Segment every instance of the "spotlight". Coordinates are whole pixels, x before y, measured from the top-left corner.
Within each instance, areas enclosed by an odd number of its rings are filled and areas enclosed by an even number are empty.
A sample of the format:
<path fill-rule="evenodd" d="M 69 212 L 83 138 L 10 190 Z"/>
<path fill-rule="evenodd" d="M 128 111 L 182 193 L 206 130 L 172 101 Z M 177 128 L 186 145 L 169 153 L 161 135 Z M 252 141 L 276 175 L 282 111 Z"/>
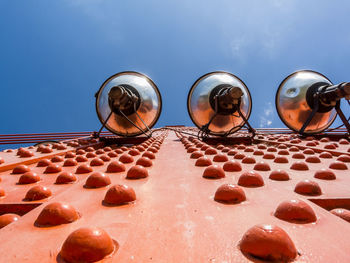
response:
<path fill-rule="evenodd" d="M 189 92 L 187 102 L 188 112 L 194 124 L 200 129 L 199 136 L 204 138 L 213 135 L 222 136 L 226 137 L 236 132 L 247 124 L 248 130 L 254 134 L 254 129 L 249 125 L 248 121 L 251 111 L 252 102 L 251 101 L 251 96 L 247 87 L 244 82 L 234 75 L 228 72 L 216 71 L 204 75 L 195 81 Z"/>
<path fill-rule="evenodd" d="M 102 85 L 99 90 L 95 95 L 96 99 L 96 111 L 102 126 L 98 133 L 94 135 L 98 138 L 102 130 L 105 127 L 114 134 L 124 137 L 128 137 L 137 136 L 143 134 L 150 138 L 151 134 L 151 129 L 157 121 L 161 112 L 162 102 L 160 93 L 154 82 L 146 76 L 137 72 L 128 71 L 115 74 L 107 79 Z"/>
<path fill-rule="evenodd" d="M 346 119 L 340 107 L 340 100 L 343 98 L 350 100 L 350 83 L 341 83 L 337 85 L 333 85 L 329 79 L 323 75 L 317 72 L 309 70 L 302 70 L 291 74 L 282 81 L 276 93 L 276 106 L 279 117 L 287 127 L 303 135 L 308 134 L 315 134 L 323 132 L 332 124 L 336 117 L 337 113 L 350 133 L 349 119 Z"/>

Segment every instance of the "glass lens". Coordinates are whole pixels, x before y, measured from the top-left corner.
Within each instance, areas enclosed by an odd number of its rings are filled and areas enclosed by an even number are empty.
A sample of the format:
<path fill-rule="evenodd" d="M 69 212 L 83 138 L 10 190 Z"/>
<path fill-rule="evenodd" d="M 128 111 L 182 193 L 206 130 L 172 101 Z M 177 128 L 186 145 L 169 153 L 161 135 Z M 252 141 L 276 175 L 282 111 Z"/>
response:
<path fill-rule="evenodd" d="M 140 96 L 141 102 L 137 112 L 149 128 L 153 127 L 158 119 L 161 111 L 161 96 L 156 86 L 151 79 L 142 74 L 135 72 L 123 72 L 115 75 L 106 80 L 99 90 L 96 102 L 96 107 L 99 119 L 103 124 L 111 111 L 108 102 L 108 94 L 111 88 L 118 85 L 126 84 L 135 88 L 138 92 Z M 113 113 L 112 114 L 106 125 L 106 128 L 117 135 L 130 136 L 135 136 L 143 133 L 131 124 L 127 119 L 120 115 Z M 126 116 L 144 131 L 147 131 L 146 127 L 138 117 L 136 113 Z"/>
<path fill-rule="evenodd" d="M 324 76 L 319 73 L 312 71 L 299 71 L 288 76 L 279 86 L 276 96 L 276 105 L 279 116 L 286 126 L 295 131 L 299 131 L 312 111 L 306 100 L 306 92 L 310 86 L 318 82 L 324 82 L 331 85 L 332 83 Z M 325 113 L 316 113 L 309 125 L 308 125 L 304 133 L 318 133 L 328 128 L 332 123 L 336 117 L 336 112 L 334 108 L 330 111 Z"/>
<path fill-rule="evenodd" d="M 188 110 L 191 118 L 195 125 L 199 128 L 208 123 L 215 112 L 210 105 L 209 98 L 211 91 L 217 86 L 221 84 L 228 84 L 240 88 L 243 93 L 240 109 L 243 115 L 248 119 L 251 111 L 251 97 L 245 84 L 238 78 L 231 73 L 223 72 L 213 72 L 205 75 L 198 79 L 191 88 L 188 98 Z M 212 134 L 220 135 L 234 128 L 232 131 L 237 131 L 244 122 L 242 118 L 238 116 L 237 112 L 232 115 L 217 115 L 213 120 L 209 127 Z"/>

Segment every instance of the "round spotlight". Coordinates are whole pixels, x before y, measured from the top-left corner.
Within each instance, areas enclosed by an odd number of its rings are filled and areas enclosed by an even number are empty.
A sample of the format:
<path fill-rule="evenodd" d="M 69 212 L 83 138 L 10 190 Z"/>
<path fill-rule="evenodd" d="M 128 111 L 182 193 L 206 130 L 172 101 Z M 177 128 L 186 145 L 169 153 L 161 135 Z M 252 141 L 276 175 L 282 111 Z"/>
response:
<path fill-rule="evenodd" d="M 323 86 L 331 86 L 332 84 L 330 80 L 323 75 L 317 72 L 309 70 L 301 70 L 293 73 L 284 79 L 279 86 L 276 95 L 276 106 L 279 117 L 287 127 L 297 132 L 300 132 L 304 125 L 308 120 L 309 116 L 312 115 L 314 101 L 313 96 L 318 89 Z M 314 114 L 311 120 L 302 133 L 309 134 L 314 134 L 322 132 L 332 124 L 336 117 L 337 113 L 333 106 L 324 106 L 320 104 L 319 109 Z"/>
<path fill-rule="evenodd" d="M 98 117 L 101 122 L 108 130 L 117 135 L 130 137 L 131 136 L 136 136 L 146 132 L 155 125 L 161 113 L 162 103 L 160 92 L 155 84 L 149 77 L 137 72 L 128 71 L 124 72 L 118 73 L 108 78 L 102 85 L 96 95 L 96 109 Z"/>
<path fill-rule="evenodd" d="M 206 128 L 208 134 L 217 135 L 225 135 L 236 132 L 246 124 L 251 112 L 252 105 L 251 96 L 247 87 L 238 77 L 228 72 L 216 71 L 204 75 L 195 81 L 189 92 L 187 102 L 188 112 L 194 124 L 200 129 Z"/>

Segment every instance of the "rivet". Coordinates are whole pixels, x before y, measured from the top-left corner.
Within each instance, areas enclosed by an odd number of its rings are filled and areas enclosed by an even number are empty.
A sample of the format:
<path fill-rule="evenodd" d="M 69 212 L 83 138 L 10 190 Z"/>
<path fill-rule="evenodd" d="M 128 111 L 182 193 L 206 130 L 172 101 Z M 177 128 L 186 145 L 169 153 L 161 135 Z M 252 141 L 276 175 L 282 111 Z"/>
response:
<path fill-rule="evenodd" d="M 54 156 L 51 160 L 51 162 L 60 162 L 64 161 L 64 158 L 61 156 Z"/>
<path fill-rule="evenodd" d="M 264 155 L 264 152 L 261 150 L 255 150 L 253 153 L 253 155 L 262 156 Z"/>
<path fill-rule="evenodd" d="M 137 150 L 141 152 L 145 151 L 145 148 L 143 146 L 139 145 L 136 147 Z"/>
<path fill-rule="evenodd" d="M 336 146 L 335 145 L 331 143 L 332 144 L 326 144 L 324 147 L 324 149 L 336 149 Z"/>
<path fill-rule="evenodd" d="M 132 149 L 127 152 L 132 156 L 135 156 L 141 154 L 139 153 L 141 152 L 136 149 Z"/>
<path fill-rule="evenodd" d="M 66 152 L 65 158 L 75 158 L 76 156 L 76 154 L 72 152 L 68 152 L 67 154 Z"/>
<path fill-rule="evenodd" d="M 152 165 L 152 161 L 147 157 L 141 157 L 136 161 L 136 165 L 140 165 L 146 167 L 151 167 Z"/>
<path fill-rule="evenodd" d="M 220 153 L 216 154 L 213 158 L 213 161 L 216 162 L 224 162 L 228 161 L 228 158 L 225 154 Z"/>
<path fill-rule="evenodd" d="M 67 159 L 63 164 L 64 167 L 69 166 L 76 166 L 78 164 L 76 160 L 72 159 Z"/>
<path fill-rule="evenodd" d="M 232 156 L 238 153 L 237 152 L 237 151 L 233 149 L 232 149 L 230 150 L 229 150 L 227 154 L 230 156 Z"/>
<path fill-rule="evenodd" d="M 32 151 L 26 150 L 24 150 L 20 152 L 20 157 L 25 158 L 34 156 L 34 153 Z"/>
<path fill-rule="evenodd" d="M 320 138 L 320 142 L 328 142 L 331 140 L 327 137 L 325 137 L 321 139 Z"/>
<path fill-rule="evenodd" d="M 277 156 L 274 160 L 275 163 L 288 163 L 288 159 L 284 156 Z"/>
<path fill-rule="evenodd" d="M 0 187 L 0 197 L 1 197 L 5 196 L 5 192 L 3 188 Z"/>
<path fill-rule="evenodd" d="M 60 173 L 56 179 L 55 184 L 69 184 L 75 182 L 77 180 L 76 176 L 69 172 L 63 172 L 61 173 Z"/>
<path fill-rule="evenodd" d="M 147 151 L 141 155 L 144 157 L 146 157 L 150 159 L 155 159 L 155 154 L 153 152 Z"/>
<path fill-rule="evenodd" d="M 94 158 L 98 155 L 96 153 L 92 152 L 88 152 L 86 155 L 87 158 Z"/>
<path fill-rule="evenodd" d="M 246 152 L 254 152 L 254 149 L 250 147 L 248 147 L 243 151 Z"/>
<path fill-rule="evenodd" d="M 94 262 L 99 261 L 109 255 L 118 248 L 117 244 L 115 245 L 113 241 L 109 235 L 102 229 L 95 227 L 89 228 L 80 228 L 71 233 L 67 238 L 63 244 L 60 252 L 60 256 L 67 262 Z"/>
<path fill-rule="evenodd" d="M 51 161 L 47 159 L 43 159 L 39 161 L 37 165 L 37 167 L 45 167 L 51 164 Z"/>
<path fill-rule="evenodd" d="M 94 172 L 96 173 L 92 173 L 87 179 L 85 183 L 84 187 L 89 188 L 97 188 L 104 187 L 112 183 L 109 176 L 104 174 L 100 172 Z"/>
<path fill-rule="evenodd" d="M 315 156 L 310 156 L 306 158 L 305 161 L 309 163 L 320 163 L 321 162 L 319 157 Z"/>
<path fill-rule="evenodd" d="M 3 158 L 1 156 L 0 158 L 0 164 L 3 164 L 5 162 Z"/>
<path fill-rule="evenodd" d="M 201 151 L 204 151 L 208 149 L 209 147 L 210 149 L 210 146 L 206 144 L 205 144 L 201 147 Z"/>
<path fill-rule="evenodd" d="M 293 223 L 307 224 L 308 223 L 316 222 L 317 219 L 315 213 L 311 207 L 305 202 L 300 200 L 288 200 L 290 201 L 285 201 L 279 204 L 274 214 L 274 216 L 282 220 Z"/>
<path fill-rule="evenodd" d="M 203 156 L 205 155 L 201 152 L 199 151 L 195 151 L 191 153 L 190 158 L 193 159 L 198 159 L 198 158 Z"/>
<path fill-rule="evenodd" d="M 89 153 L 90 152 L 92 152 L 96 150 L 92 147 L 90 146 L 86 148 L 85 151 Z"/>
<path fill-rule="evenodd" d="M 228 147 L 224 147 L 221 151 L 225 153 L 230 151 L 230 148 Z"/>
<path fill-rule="evenodd" d="M 220 144 L 218 145 L 217 145 L 216 149 L 221 150 L 224 148 L 224 145 Z"/>
<path fill-rule="evenodd" d="M 298 147 L 294 146 L 293 146 L 289 148 L 289 151 L 292 152 L 299 152 L 300 151 Z"/>
<path fill-rule="evenodd" d="M 108 146 L 103 148 L 104 152 L 107 152 L 112 151 L 112 148 Z"/>
<path fill-rule="evenodd" d="M 205 154 L 208 155 L 213 155 L 217 154 L 217 150 L 213 148 L 209 148 L 205 150 Z"/>
<path fill-rule="evenodd" d="M 294 191 L 299 194 L 303 195 L 312 196 L 317 196 L 322 194 L 321 188 L 320 187 L 316 182 L 308 180 L 303 180 L 296 185 Z"/>
<path fill-rule="evenodd" d="M 44 172 L 45 173 L 57 173 L 62 171 L 62 167 L 60 165 L 56 164 L 49 164 L 51 165 L 47 166 Z"/>
<path fill-rule="evenodd" d="M 277 181 L 286 181 L 290 179 L 288 173 L 286 171 L 279 169 L 277 170 L 275 170 L 270 173 L 269 179 Z"/>
<path fill-rule="evenodd" d="M 20 218 L 21 217 L 16 214 L 15 214 L 7 213 L 9 214 L 4 214 L 0 216 L 0 229 L 1 229 L 6 226 L 10 224 L 19 220 Z"/>
<path fill-rule="evenodd" d="M 269 171 L 271 170 L 269 164 L 262 161 L 258 162 L 256 165 L 255 163 L 254 170 L 261 171 Z"/>
<path fill-rule="evenodd" d="M 297 159 L 305 159 L 305 155 L 302 153 L 296 153 L 292 155 L 292 158 Z"/>
<path fill-rule="evenodd" d="M 301 143 L 301 140 L 299 139 L 294 139 L 289 141 L 291 142 L 289 143 L 297 144 Z"/>
<path fill-rule="evenodd" d="M 321 158 L 327 159 L 331 159 L 332 158 L 332 154 L 328 152 L 323 152 L 318 156 Z"/>
<path fill-rule="evenodd" d="M 35 183 L 41 180 L 40 176 L 33 172 L 30 171 L 25 173 L 19 178 L 18 184 L 30 184 Z"/>
<path fill-rule="evenodd" d="M 205 178 L 213 179 L 217 179 L 225 177 L 225 174 L 224 169 L 217 165 L 211 165 L 206 168 L 205 169 L 202 176 Z"/>
<path fill-rule="evenodd" d="M 256 161 L 254 157 L 250 156 L 247 156 L 242 159 L 242 163 L 249 164 L 257 163 L 256 162 Z"/>
<path fill-rule="evenodd" d="M 44 147 L 41 149 L 41 153 L 51 153 L 54 151 L 50 148 L 48 147 Z"/>
<path fill-rule="evenodd" d="M 79 155 L 74 159 L 78 162 L 87 162 L 88 160 L 88 158 L 82 155 Z"/>
<path fill-rule="evenodd" d="M 196 161 L 195 166 L 199 166 L 203 167 L 204 166 L 208 166 L 212 164 L 211 158 L 210 160 L 208 157 L 204 156 L 199 158 Z"/>
<path fill-rule="evenodd" d="M 346 209 L 342 208 L 337 208 L 330 211 L 330 212 L 335 215 L 350 223 L 350 211 Z"/>
<path fill-rule="evenodd" d="M 98 158 L 95 158 L 91 160 L 90 165 L 91 166 L 102 166 L 104 165 L 104 161 L 102 159 Z"/>
<path fill-rule="evenodd" d="M 306 149 L 302 152 L 305 154 L 310 155 L 312 155 L 316 153 L 311 149 Z"/>
<path fill-rule="evenodd" d="M 98 155 L 106 153 L 102 150 L 104 149 L 99 149 L 94 152 Z"/>
<path fill-rule="evenodd" d="M 247 147 L 244 145 L 238 145 L 237 148 L 239 150 L 243 150 Z"/>
<path fill-rule="evenodd" d="M 191 153 L 197 151 L 197 148 L 195 147 L 190 147 L 187 149 L 187 153 Z"/>
<path fill-rule="evenodd" d="M 185 143 L 185 149 L 188 150 L 190 148 L 197 148 L 193 146 L 195 145 L 192 143 Z"/>
<path fill-rule="evenodd" d="M 105 162 L 107 162 L 111 160 L 111 158 L 109 156 L 105 155 L 100 155 L 99 158 Z"/>
<path fill-rule="evenodd" d="M 91 166 L 86 164 L 81 164 L 83 165 L 79 165 L 76 170 L 76 174 L 80 174 L 89 173 L 93 171 L 92 167 Z"/>
<path fill-rule="evenodd" d="M 67 224 L 76 221 L 80 216 L 79 214 L 74 207 L 68 204 L 60 202 L 55 202 L 49 204 L 43 208 L 43 209 L 38 216 L 35 222 L 35 226 L 43 227 L 60 225 L 63 224 Z"/>
<path fill-rule="evenodd" d="M 277 152 L 279 153 L 277 154 L 282 155 L 289 155 L 289 151 L 287 150 L 281 150 Z"/>
<path fill-rule="evenodd" d="M 50 197 L 52 194 L 51 190 L 44 186 L 38 185 L 29 189 L 25 196 L 25 200 L 28 201 L 32 201 L 41 200 Z"/>
<path fill-rule="evenodd" d="M 325 180 L 335 180 L 336 178 L 335 174 L 330 170 L 328 169 L 323 168 L 321 169 L 316 171 L 314 175 L 315 178 Z"/>
<path fill-rule="evenodd" d="M 316 145 L 316 143 L 314 142 L 308 142 L 307 141 L 306 146 L 315 147 Z"/>
<path fill-rule="evenodd" d="M 223 166 L 224 171 L 230 172 L 241 171 L 242 169 L 241 164 L 239 162 L 235 161 L 227 161 Z"/>
<path fill-rule="evenodd" d="M 277 152 L 277 149 L 274 147 L 268 147 L 267 150 L 267 152 Z"/>
<path fill-rule="evenodd" d="M 239 244 L 240 249 L 244 255 L 252 259 L 258 259 L 271 262 L 289 262 L 293 260 L 297 257 L 297 251 L 293 242 L 289 236 L 284 230 L 277 226 L 271 225 L 256 225 L 248 230 L 244 235 L 241 240 Z"/>
<path fill-rule="evenodd" d="M 24 165 L 19 165 L 15 167 L 12 172 L 14 174 L 22 174 L 30 171 L 30 168 L 28 166 Z"/>
<path fill-rule="evenodd" d="M 264 153 L 263 159 L 275 159 L 275 155 L 271 153 L 266 153 L 265 155 Z"/>
<path fill-rule="evenodd" d="M 137 179 L 144 178 L 148 177 L 148 171 L 145 167 L 138 165 L 134 165 L 136 166 L 133 166 L 128 170 L 126 178 L 129 179 Z"/>
<path fill-rule="evenodd" d="M 285 144 L 281 144 L 276 148 L 281 149 L 287 149 L 287 146 Z"/>
<path fill-rule="evenodd" d="M 298 162 L 294 162 L 291 166 L 290 169 L 302 171 L 307 170 L 309 170 L 308 166 L 305 162 L 301 161 L 296 161 Z"/>
<path fill-rule="evenodd" d="M 118 155 L 118 154 L 112 151 L 110 152 L 108 152 L 107 155 L 108 156 L 112 158 L 119 156 Z"/>
<path fill-rule="evenodd" d="M 329 166 L 329 168 L 339 170 L 346 170 L 348 169 L 346 165 L 346 164 L 341 161 L 336 161 L 332 162 Z"/>
<path fill-rule="evenodd" d="M 346 163 L 350 162 L 350 156 L 348 155 L 340 155 L 337 159 L 337 161 L 346 162 Z"/>
<path fill-rule="evenodd" d="M 304 139 L 307 141 L 311 141 L 315 140 L 315 137 L 311 136 L 309 136 Z"/>
<path fill-rule="evenodd" d="M 118 161 L 112 161 L 112 163 L 111 161 L 107 167 L 107 171 L 105 172 L 110 173 L 116 173 L 125 171 L 126 169 L 125 165 L 122 162 Z"/>
<path fill-rule="evenodd" d="M 238 153 L 234 155 L 234 159 L 243 159 L 245 156 L 246 155 L 242 153 Z"/>
<path fill-rule="evenodd" d="M 78 155 L 82 155 L 86 153 L 85 150 L 81 149 L 80 149 L 76 151 L 77 156 Z"/>
<path fill-rule="evenodd" d="M 123 154 L 119 157 L 119 161 L 121 161 L 123 163 L 131 163 L 135 160 L 134 159 L 130 154 L 125 153 Z"/>
<path fill-rule="evenodd" d="M 240 187 L 236 185 L 230 184 L 222 184 L 216 191 L 214 198 L 215 201 L 230 204 L 235 204 L 240 203 L 246 200 L 246 197 L 243 189 Z"/>
<path fill-rule="evenodd" d="M 109 188 L 104 198 L 104 203 L 111 205 L 121 205 L 126 204 L 132 202 L 136 200 L 136 196 L 135 191 L 131 187 L 124 185 L 117 184 L 119 185 L 114 185 Z"/>
<path fill-rule="evenodd" d="M 239 178 L 238 183 L 238 185 L 246 187 L 260 187 L 264 185 L 264 183 L 263 179 L 260 174 L 257 173 L 253 171 L 249 171 L 251 172 L 246 172 L 242 174 Z"/>
<path fill-rule="evenodd" d="M 154 153 L 157 153 L 159 151 L 154 147 L 149 147 L 147 150 Z"/>
<path fill-rule="evenodd" d="M 118 154 L 122 154 L 123 152 L 123 150 L 122 150 L 118 148 L 117 150 L 116 148 L 114 152 Z"/>
<path fill-rule="evenodd" d="M 349 141 L 345 139 L 340 139 L 339 142 L 339 144 L 348 145 L 349 143 Z"/>
<path fill-rule="evenodd" d="M 258 144 L 258 149 L 262 150 L 267 149 L 267 146 L 263 144 Z"/>

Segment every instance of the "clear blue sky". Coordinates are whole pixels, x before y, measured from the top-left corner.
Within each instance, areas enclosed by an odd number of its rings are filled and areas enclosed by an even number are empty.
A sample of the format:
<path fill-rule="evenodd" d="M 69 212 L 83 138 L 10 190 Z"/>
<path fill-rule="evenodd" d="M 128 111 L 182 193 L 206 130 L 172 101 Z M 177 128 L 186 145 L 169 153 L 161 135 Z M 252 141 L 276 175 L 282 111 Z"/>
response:
<path fill-rule="evenodd" d="M 1 92 L 0 109 L 1 115 L 0 134 L 14 133 L 83 131 L 99 130 L 100 125 L 95 110 L 94 94 L 106 78 L 118 72 L 128 70 L 139 71 L 151 77 L 160 89 L 163 99 L 163 112 L 156 126 L 175 124 L 193 125 L 187 113 L 186 102 L 188 91 L 195 80 L 203 74 L 217 70 L 229 71 L 241 78 L 252 92 L 253 108 L 250 120 L 253 127 L 284 127 L 275 110 L 274 99 L 278 84 L 289 74 L 300 69 L 312 69 L 323 73 L 334 83 L 350 80 L 350 1 L 296 0 L 292 1 L 272 0 L 220 0 L 214 1 L 204 0 L 148 1 L 82 0 L 0 0 L 0 82 Z"/>

